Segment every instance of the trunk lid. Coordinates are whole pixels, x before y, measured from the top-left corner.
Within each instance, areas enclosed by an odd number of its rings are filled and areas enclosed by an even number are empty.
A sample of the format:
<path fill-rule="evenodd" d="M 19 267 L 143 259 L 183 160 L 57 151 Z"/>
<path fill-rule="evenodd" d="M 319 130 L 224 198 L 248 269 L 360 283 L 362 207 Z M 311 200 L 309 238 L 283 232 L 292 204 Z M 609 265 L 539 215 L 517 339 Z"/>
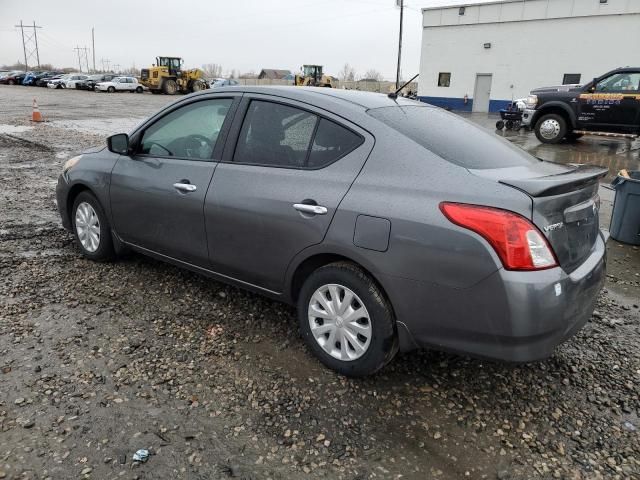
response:
<path fill-rule="evenodd" d="M 599 233 L 599 213 L 600 201 L 598 193 L 599 180 L 607 174 L 607 169 L 588 165 L 564 165 L 541 161 L 540 163 L 517 167 L 486 170 L 473 170 L 472 173 L 485 178 L 490 178 L 510 187 L 520 190 L 532 199 L 532 221 L 546 237 L 554 251 L 561 267 L 567 272 L 571 272 L 584 262 L 593 249 Z"/>

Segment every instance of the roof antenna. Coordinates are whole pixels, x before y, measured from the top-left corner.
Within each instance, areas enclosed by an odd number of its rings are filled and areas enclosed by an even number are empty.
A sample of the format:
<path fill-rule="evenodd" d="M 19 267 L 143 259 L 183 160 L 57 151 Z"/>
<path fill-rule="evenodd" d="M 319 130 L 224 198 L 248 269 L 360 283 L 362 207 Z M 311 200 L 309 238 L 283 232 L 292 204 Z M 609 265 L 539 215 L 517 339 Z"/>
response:
<path fill-rule="evenodd" d="M 416 74 L 416 75 L 403 85 L 394 92 L 389 92 L 388 97 L 395 100 L 398 96 L 398 93 L 408 85 L 414 81 L 419 75 L 420 74 Z"/>

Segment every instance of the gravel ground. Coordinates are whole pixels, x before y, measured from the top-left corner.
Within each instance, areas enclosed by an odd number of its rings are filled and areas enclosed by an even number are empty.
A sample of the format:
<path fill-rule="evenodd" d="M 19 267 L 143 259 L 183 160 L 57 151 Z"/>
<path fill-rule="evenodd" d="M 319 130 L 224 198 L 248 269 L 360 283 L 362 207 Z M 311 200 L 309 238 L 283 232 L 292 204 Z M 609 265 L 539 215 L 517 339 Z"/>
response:
<path fill-rule="evenodd" d="M 108 95 L 18 87 L 0 87 L 0 133 L 0 159 L 0 405 L 0 479 L 101 479 L 332 478 L 543 479 L 640 478 L 640 352 L 638 348 L 640 287 L 638 249 L 610 242 L 609 279 L 591 321 L 578 336 L 560 347 L 550 360 L 528 365 L 506 365 L 429 351 L 401 355 L 378 376 L 360 380 L 345 379 L 320 366 L 301 344 L 292 308 L 135 254 L 104 265 L 83 259 L 59 221 L 54 201 L 54 185 L 64 160 L 85 147 L 102 143 L 108 130 L 131 125 L 170 100 L 163 96 L 119 94 Z M 27 119 L 34 92 L 48 122 L 25 131 L 13 127 L 31 126 Z M 147 463 L 132 462 L 132 454 L 141 447 L 152 452 Z"/>

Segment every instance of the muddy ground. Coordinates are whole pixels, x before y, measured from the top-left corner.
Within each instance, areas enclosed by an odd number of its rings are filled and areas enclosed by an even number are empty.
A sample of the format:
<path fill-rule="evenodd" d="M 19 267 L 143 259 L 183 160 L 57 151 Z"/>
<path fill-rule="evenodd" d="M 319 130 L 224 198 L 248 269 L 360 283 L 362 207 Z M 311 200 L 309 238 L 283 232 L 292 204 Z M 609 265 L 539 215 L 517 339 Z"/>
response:
<path fill-rule="evenodd" d="M 108 133 L 125 130 L 172 99 L 162 96 L 79 92 L 0 86 L 0 405 L 0 479 L 89 478 L 101 479 L 332 478 L 357 479 L 379 478 L 452 479 L 640 478 L 640 351 L 638 347 L 640 286 L 638 249 L 610 241 L 609 277 L 593 317 L 581 333 L 565 344 L 547 361 L 517 367 L 424 350 L 401 355 L 377 376 L 360 380 L 346 379 L 322 367 L 301 344 L 292 308 L 135 254 L 104 265 L 81 258 L 69 233 L 62 229 L 56 212 L 54 186 L 63 161 L 84 148 L 102 142 Z M 638 144 L 584 139 L 576 145 L 540 146 L 529 133 L 509 134 L 515 143 L 561 162 L 583 157 L 601 164 L 640 168 Z M 34 95 L 48 123 L 34 125 L 28 121 Z M 141 447 L 152 451 L 147 463 L 132 463 L 132 454 Z M 495 119 L 473 118 L 489 128 Z M 604 189 L 605 209 L 613 196 Z"/>

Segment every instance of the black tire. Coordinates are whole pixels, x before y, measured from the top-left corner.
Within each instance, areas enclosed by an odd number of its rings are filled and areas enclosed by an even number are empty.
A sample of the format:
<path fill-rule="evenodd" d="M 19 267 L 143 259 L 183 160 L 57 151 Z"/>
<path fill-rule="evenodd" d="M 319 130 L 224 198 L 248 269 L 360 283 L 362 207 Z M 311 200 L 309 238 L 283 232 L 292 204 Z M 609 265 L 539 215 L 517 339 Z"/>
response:
<path fill-rule="evenodd" d="M 8 85 L 15 85 L 15 81 L 13 80 L 8 80 Z"/>
<path fill-rule="evenodd" d="M 138 86 L 135 91 L 135 92 L 140 94 L 143 93 L 143 87 L 139 86 Z"/>
<path fill-rule="evenodd" d="M 115 91 L 115 87 L 111 86 L 109 86 L 107 90 L 108 93 L 114 93 Z"/>
<path fill-rule="evenodd" d="M 505 122 L 505 126 L 507 130 L 512 130 L 514 126 L 514 122 L 512 120 L 508 120 Z"/>
<path fill-rule="evenodd" d="M 499 130 L 503 130 L 505 126 L 505 122 L 502 120 L 500 120 L 496 122 L 496 129 Z"/>
<path fill-rule="evenodd" d="M 83 191 L 75 198 L 71 212 L 71 221 L 77 246 L 85 257 L 95 261 L 104 261 L 111 260 L 114 256 L 113 240 L 111 234 L 111 228 L 107 217 L 99 202 L 93 194 L 87 191 Z M 92 252 L 83 246 L 78 233 L 78 228 L 76 224 L 76 214 L 79 206 L 84 203 L 88 204 L 93 208 L 98 218 L 99 234 L 99 242 L 96 250 Z"/>
<path fill-rule="evenodd" d="M 162 85 L 162 92 L 168 95 L 175 95 L 177 92 L 177 84 L 174 80 L 170 79 L 169 80 L 165 80 Z"/>
<path fill-rule="evenodd" d="M 190 87 L 191 92 L 197 92 L 201 91 L 205 89 L 205 85 L 202 81 L 198 80 L 194 80 L 191 85 L 191 89 Z"/>
<path fill-rule="evenodd" d="M 540 142 L 548 144 L 559 144 L 567 134 L 567 122 L 563 116 L 556 114 L 546 114 L 541 117 L 536 124 L 535 129 L 535 134 Z M 556 128 L 551 132 L 547 133 L 542 131 L 542 127 L 546 122 L 555 122 Z"/>
<path fill-rule="evenodd" d="M 297 307 L 299 324 L 302 337 L 315 355 L 324 365 L 346 376 L 355 377 L 370 375 L 380 370 L 393 359 L 398 350 L 398 343 L 394 315 L 391 307 L 385 296 L 379 287 L 363 270 L 352 264 L 344 262 L 339 262 L 322 267 L 312 273 L 305 281 L 299 295 Z M 355 360 L 345 361 L 335 358 L 325 351 L 316 340 L 312 334 L 308 316 L 309 304 L 314 293 L 321 287 L 330 284 L 336 284 L 346 287 L 357 295 L 368 312 L 372 335 L 369 345 L 364 354 Z"/>

